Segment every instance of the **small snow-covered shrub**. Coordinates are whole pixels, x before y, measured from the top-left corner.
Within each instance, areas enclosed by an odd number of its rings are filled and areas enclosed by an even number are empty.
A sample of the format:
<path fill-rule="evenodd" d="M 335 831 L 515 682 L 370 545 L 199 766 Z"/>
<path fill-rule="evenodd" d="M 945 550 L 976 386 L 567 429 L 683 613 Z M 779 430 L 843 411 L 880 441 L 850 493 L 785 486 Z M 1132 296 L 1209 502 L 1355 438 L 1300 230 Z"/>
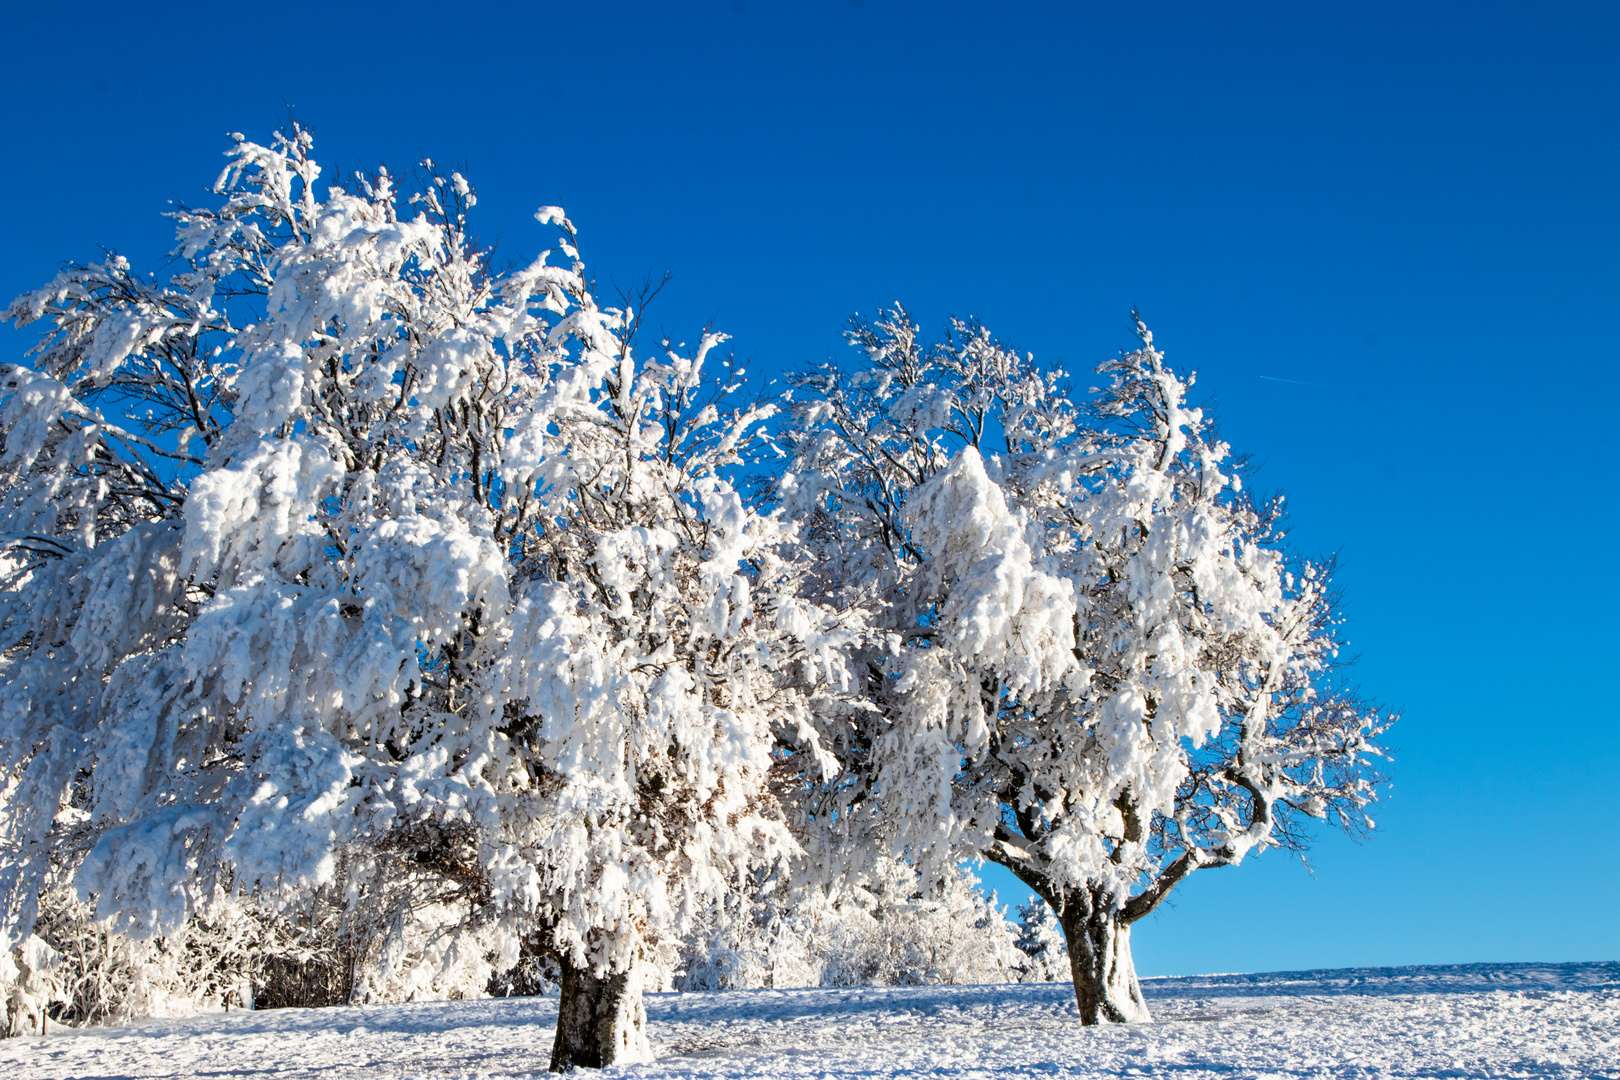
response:
<path fill-rule="evenodd" d="M 870 885 L 870 899 L 856 907 L 831 937 L 822 962 L 821 985 L 903 985 L 999 983 L 1013 980 L 1022 962 L 1013 928 L 1005 919 L 1005 909 L 976 890 L 978 879 L 963 867 L 947 873 L 929 896 L 922 888 L 915 871 L 901 863 L 893 863 L 886 875 Z"/>
<path fill-rule="evenodd" d="M 752 895 L 740 894 L 727 899 L 706 927 L 693 936 L 682 952 L 672 984 L 682 991 L 693 991 L 812 986 L 820 984 L 820 963 L 815 951 L 831 909 L 820 892 L 805 890 L 796 906 L 777 892 L 757 888 Z"/>
<path fill-rule="evenodd" d="M 1022 982 L 1067 981 L 1072 977 L 1068 952 L 1061 925 L 1052 909 L 1042 900 L 1036 898 L 1017 909 L 1019 917 L 1017 946 L 1026 958 L 1018 980 Z"/>
<path fill-rule="evenodd" d="M 1017 980 L 1025 962 L 1003 908 L 976 890 L 977 879 L 963 867 L 946 876 L 928 896 L 914 871 L 901 861 L 884 863 L 862 884 L 831 895 L 817 888 L 804 888 L 791 902 L 768 893 L 732 903 L 686 950 L 676 984 L 682 990 L 712 990 L 769 987 L 955 984 L 993 983 Z"/>
<path fill-rule="evenodd" d="M 9 1001 L 22 995 L 34 1001 L 32 1027 L 38 1030 L 38 1014 L 48 1009 L 52 1019 L 71 1025 L 118 1023 L 138 1018 L 186 1015 L 207 1009 L 250 1004 L 255 973 L 265 955 L 267 931 L 246 904 L 226 902 L 205 916 L 194 916 L 166 934 L 146 940 L 132 939 L 93 919 L 91 906 L 60 887 L 43 896 L 35 935 L 12 953 L 24 952 L 34 941 L 50 952 L 49 978 L 37 963 L 0 965 L 0 973 Z M 11 1034 L 21 1033 L 13 1021 Z M 23 967 L 19 976 L 11 968 Z"/>
<path fill-rule="evenodd" d="M 46 1029 L 47 1008 L 61 999 L 61 955 L 47 943 L 36 935 L 27 938 L 8 953 L 0 954 L 0 990 L 3 994 L 5 1014 L 0 1036 L 15 1037 L 31 1030 L 43 1034 Z"/>

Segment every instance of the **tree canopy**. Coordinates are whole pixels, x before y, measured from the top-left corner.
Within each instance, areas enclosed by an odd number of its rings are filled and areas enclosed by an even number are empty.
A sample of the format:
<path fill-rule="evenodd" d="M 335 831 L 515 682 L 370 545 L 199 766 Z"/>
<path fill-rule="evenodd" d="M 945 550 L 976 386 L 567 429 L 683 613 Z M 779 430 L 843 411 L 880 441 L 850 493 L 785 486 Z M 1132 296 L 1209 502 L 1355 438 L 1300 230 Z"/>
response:
<path fill-rule="evenodd" d="M 69 268 L 10 306 L 9 318 L 44 329 L 31 363 L 0 367 L 0 937 L 8 950 L 35 932 L 41 895 L 69 886 L 110 932 L 148 938 L 216 917 L 284 919 L 321 908 L 373 938 L 371 988 L 428 987 L 457 964 L 477 984 L 537 954 L 556 965 L 563 995 L 553 1068 L 645 1058 L 641 985 L 703 927 L 718 940 L 770 922 L 740 909 L 829 889 L 935 892 L 972 916 L 955 863 L 972 858 L 1001 863 L 1036 890 L 1058 918 L 1085 1022 L 1146 1019 L 1129 954 L 1129 929 L 1190 872 L 1309 842 L 1312 819 L 1366 829 L 1386 716 L 1342 683 L 1330 568 L 1287 551 L 1280 500 L 1253 500 L 1239 464 L 1139 321 L 1140 346 L 1098 366 L 1103 385 L 1088 392 L 967 321 L 930 346 L 902 308 L 848 330 L 860 361 L 802 372 L 789 395 L 753 397 L 721 334 L 705 328 L 694 345 L 643 340 L 646 291 L 601 304 L 562 209 L 535 213 L 556 246 L 526 265 L 500 270 L 469 229 L 474 187 L 426 162 L 412 181 L 379 171 L 325 184 L 308 133 L 295 128 L 266 147 L 236 136 L 211 207 L 178 209 L 174 272 L 161 281 L 116 256 Z M 1004 927 L 954 949 L 984 970 L 1010 970 L 1013 934 Z"/>

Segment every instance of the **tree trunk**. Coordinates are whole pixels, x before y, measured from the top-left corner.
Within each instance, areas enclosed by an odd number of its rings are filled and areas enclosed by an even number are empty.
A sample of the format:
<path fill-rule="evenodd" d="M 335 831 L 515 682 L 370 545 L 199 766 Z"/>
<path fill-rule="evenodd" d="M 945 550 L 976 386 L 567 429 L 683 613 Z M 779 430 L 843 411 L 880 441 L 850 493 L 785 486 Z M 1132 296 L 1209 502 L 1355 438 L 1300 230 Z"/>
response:
<path fill-rule="evenodd" d="M 646 1013 L 642 993 L 640 966 L 633 964 L 628 971 L 600 977 L 589 967 L 577 967 L 565 959 L 561 965 L 561 993 L 550 1071 L 566 1072 L 578 1067 L 595 1068 L 650 1061 L 651 1052 L 646 1033 Z"/>
<path fill-rule="evenodd" d="M 1083 1025 L 1142 1022 L 1151 1019 L 1136 976 L 1130 948 L 1130 927 L 1119 919 L 1119 912 L 1106 896 L 1092 890 L 1065 890 L 1058 916 L 1063 929 L 1070 958 L 1073 984 Z"/>

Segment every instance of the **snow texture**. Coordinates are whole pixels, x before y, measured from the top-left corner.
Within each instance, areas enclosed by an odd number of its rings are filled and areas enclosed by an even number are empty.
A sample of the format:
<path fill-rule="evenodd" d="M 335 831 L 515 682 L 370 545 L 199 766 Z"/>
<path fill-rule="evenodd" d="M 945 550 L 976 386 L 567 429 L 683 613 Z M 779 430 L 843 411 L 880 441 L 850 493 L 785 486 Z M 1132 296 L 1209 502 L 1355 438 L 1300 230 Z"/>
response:
<path fill-rule="evenodd" d="M 742 991 L 647 996 L 656 1063 L 607 1070 L 606 1074 L 648 1077 L 816 1076 L 821 1077 L 954 1076 L 1249 1078 L 1338 1077 L 1620 1077 L 1620 963 L 1371 968 L 1143 980 L 1158 1023 L 1082 1029 L 1066 984 Z M 392 1077 L 514 1077 L 544 1074 L 556 999 L 528 998 L 218 1014 L 0 1043 L 0 1071 L 13 1080 L 204 1076 L 287 1080 Z"/>

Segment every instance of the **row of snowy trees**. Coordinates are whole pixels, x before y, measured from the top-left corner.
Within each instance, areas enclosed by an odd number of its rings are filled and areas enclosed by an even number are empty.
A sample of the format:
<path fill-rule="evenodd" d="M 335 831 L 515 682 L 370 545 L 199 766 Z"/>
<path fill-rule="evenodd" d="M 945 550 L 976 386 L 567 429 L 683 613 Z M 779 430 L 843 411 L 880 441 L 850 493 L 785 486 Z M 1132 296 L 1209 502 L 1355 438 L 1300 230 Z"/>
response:
<path fill-rule="evenodd" d="M 92 907 L 97 932 L 153 942 L 246 908 L 267 940 L 309 935 L 365 963 L 352 997 L 440 991 L 422 965 L 497 978 L 543 956 L 561 986 L 554 1069 L 646 1057 L 642 984 L 705 933 L 746 965 L 810 963 L 759 948 L 760 936 L 885 888 L 906 904 L 945 902 L 963 859 L 1000 862 L 1038 893 L 1061 926 L 1084 1021 L 1146 1019 L 1129 952 L 1129 929 L 1189 873 L 1309 839 L 1308 818 L 1363 829 L 1383 717 L 1339 685 L 1329 571 L 1285 552 L 1277 503 L 1251 500 L 1235 463 L 1140 324 L 1141 347 L 1101 367 L 1104 387 L 1088 395 L 968 322 L 929 346 L 902 310 L 849 331 L 861 361 L 806 372 L 780 401 L 745 398 L 747 379 L 706 331 L 694 346 L 641 339 L 643 296 L 599 304 L 562 210 L 539 210 L 557 245 L 528 265 L 500 271 L 467 229 L 474 189 L 428 164 L 409 194 L 386 170 L 324 185 L 305 131 L 262 146 L 236 136 L 214 207 L 179 209 L 175 271 L 161 281 L 118 258 L 72 267 L 11 305 L 10 318 L 46 328 L 31 364 L 0 368 L 0 837 L 0 945 L 29 943 L 53 889 Z M 686 967 L 693 985 L 731 985 L 720 960 Z"/>
<path fill-rule="evenodd" d="M 50 1020 L 80 1025 L 193 1014 L 197 1011 L 556 993 L 560 966 L 547 954 L 530 950 L 504 971 L 493 967 L 497 942 L 467 948 L 456 913 L 432 906 L 412 910 L 407 924 L 384 935 L 368 924 L 367 914 L 317 899 L 294 919 L 268 917 L 249 900 L 238 898 L 152 938 L 138 939 L 108 928 L 69 887 L 48 888 L 32 936 L 0 958 L 0 1037 L 43 1031 Z M 817 890 L 791 897 L 762 883 L 717 905 L 679 948 L 655 954 L 645 973 L 649 988 L 690 991 L 819 986 L 959 984 L 1069 980 L 1069 965 L 1060 927 L 1043 901 L 1020 907 L 1017 923 L 1007 921 L 1007 910 L 975 888 L 977 879 L 963 868 L 932 889 L 924 889 L 913 870 L 895 859 L 877 879 L 832 897 Z"/>
<path fill-rule="evenodd" d="M 961 867 L 928 888 L 904 862 L 890 859 L 860 885 L 831 895 L 820 890 L 777 892 L 766 883 L 752 892 L 742 892 L 720 907 L 683 949 L 673 987 L 682 990 L 718 990 L 769 987 L 958 984 L 1050 981 L 1069 978 L 1067 954 L 1052 911 L 1040 900 L 1019 909 L 1019 923 L 1008 922 L 1005 909 L 977 889 L 978 879 Z"/>

